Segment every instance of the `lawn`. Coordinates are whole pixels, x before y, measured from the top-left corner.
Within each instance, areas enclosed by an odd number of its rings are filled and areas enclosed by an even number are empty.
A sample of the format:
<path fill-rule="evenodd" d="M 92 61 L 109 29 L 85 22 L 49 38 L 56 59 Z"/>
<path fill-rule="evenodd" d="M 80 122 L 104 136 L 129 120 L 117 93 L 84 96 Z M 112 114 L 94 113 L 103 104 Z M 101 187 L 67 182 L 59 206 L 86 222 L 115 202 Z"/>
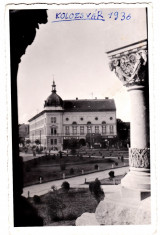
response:
<path fill-rule="evenodd" d="M 66 178 L 78 175 L 84 174 L 101 170 L 109 169 L 113 167 L 119 167 L 124 166 L 124 162 L 125 162 L 126 166 L 128 164 L 128 160 L 126 160 L 126 158 L 123 163 L 120 159 L 100 158 L 86 158 L 74 156 L 63 157 L 61 158 L 57 156 L 46 156 L 48 157 L 44 157 L 36 159 L 31 160 L 23 163 L 24 186 L 26 186 L 39 183 L 39 178 L 42 177 L 42 182 L 47 182 L 53 180 L 62 179 L 64 175 L 64 173 Z"/>
<path fill-rule="evenodd" d="M 47 226 L 74 226 L 75 224 L 75 220 L 84 213 L 87 212 L 94 213 L 96 208 L 98 204 L 95 198 L 93 197 L 88 188 L 83 189 L 79 189 L 71 188 L 68 192 L 61 189 L 51 192 L 48 193 L 39 197 L 38 199 L 40 198 L 40 203 L 39 200 L 35 200 L 33 199 L 35 198 L 30 198 L 28 199 L 32 204 L 38 210 L 38 214 L 43 218 L 44 225 Z"/>

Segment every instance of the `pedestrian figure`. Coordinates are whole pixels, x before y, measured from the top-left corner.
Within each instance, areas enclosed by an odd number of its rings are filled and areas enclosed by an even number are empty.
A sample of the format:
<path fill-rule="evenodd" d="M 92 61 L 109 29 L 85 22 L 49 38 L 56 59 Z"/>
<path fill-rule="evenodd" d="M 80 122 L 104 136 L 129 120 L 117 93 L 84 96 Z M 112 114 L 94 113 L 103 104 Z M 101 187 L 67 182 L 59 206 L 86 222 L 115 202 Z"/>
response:
<path fill-rule="evenodd" d="M 33 155 L 35 158 L 36 155 L 36 151 L 34 149 L 33 151 Z"/>
<path fill-rule="evenodd" d="M 124 159 L 123 154 L 121 157 L 121 160 L 123 163 Z"/>

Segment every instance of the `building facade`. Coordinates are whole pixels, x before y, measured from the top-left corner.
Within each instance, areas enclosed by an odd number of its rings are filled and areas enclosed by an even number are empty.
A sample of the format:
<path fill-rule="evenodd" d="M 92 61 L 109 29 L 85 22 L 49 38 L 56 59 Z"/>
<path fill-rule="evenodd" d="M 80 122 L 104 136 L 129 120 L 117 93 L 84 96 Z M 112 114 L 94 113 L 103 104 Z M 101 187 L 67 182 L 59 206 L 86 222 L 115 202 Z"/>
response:
<path fill-rule="evenodd" d="M 71 139 L 76 139 L 77 141 L 85 143 L 87 135 L 89 135 L 92 137 L 97 134 L 100 134 L 102 138 L 106 141 L 112 138 L 116 137 L 117 133 L 116 120 L 116 109 L 114 100 L 106 98 L 104 99 L 80 99 L 76 98 L 75 100 L 62 100 L 60 96 L 57 94 L 55 82 L 53 82 L 52 88 L 52 92 L 45 102 L 43 111 L 33 117 L 29 121 L 30 139 L 32 143 L 37 139 L 39 139 L 44 147 L 50 148 L 55 147 L 60 150 L 64 149 L 63 148 L 64 141 Z"/>
<path fill-rule="evenodd" d="M 29 136 L 29 126 L 30 125 L 26 124 L 22 123 L 24 124 L 19 124 L 18 128 L 19 126 L 19 142 L 22 143 L 23 142 L 24 143 L 27 138 L 28 140 Z"/>

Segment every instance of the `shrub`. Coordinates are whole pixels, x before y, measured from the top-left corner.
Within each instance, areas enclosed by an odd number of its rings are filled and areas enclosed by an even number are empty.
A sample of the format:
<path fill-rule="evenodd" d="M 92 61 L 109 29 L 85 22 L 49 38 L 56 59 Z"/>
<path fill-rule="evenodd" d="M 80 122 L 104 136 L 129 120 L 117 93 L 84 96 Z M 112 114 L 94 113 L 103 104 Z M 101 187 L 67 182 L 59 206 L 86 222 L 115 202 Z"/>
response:
<path fill-rule="evenodd" d="M 58 188 L 54 185 L 52 187 L 51 185 L 51 189 L 53 190 L 54 193 L 57 189 Z"/>
<path fill-rule="evenodd" d="M 68 192 L 70 188 L 70 184 L 66 181 L 64 181 L 61 186 L 61 187 L 64 191 Z"/>
<path fill-rule="evenodd" d="M 116 176 L 114 176 L 114 171 L 111 171 L 108 173 L 111 179 L 112 179 Z"/>
<path fill-rule="evenodd" d="M 76 149 L 71 149 L 71 155 L 76 155 L 76 151 L 77 153 Z"/>
<path fill-rule="evenodd" d="M 71 175 L 74 174 L 74 169 L 72 168 L 71 167 L 70 172 Z"/>
<path fill-rule="evenodd" d="M 98 165 L 97 163 L 94 167 L 95 170 L 98 170 Z"/>
<path fill-rule="evenodd" d="M 91 193 L 92 195 L 93 193 L 93 195 L 97 201 L 98 203 L 102 200 L 104 199 L 104 193 L 102 188 L 101 187 L 101 182 L 97 179 L 95 179 L 95 181 L 90 183 L 89 185 L 89 189 Z"/>
<path fill-rule="evenodd" d="M 33 200 L 35 204 L 40 204 L 41 202 L 41 200 L 39 196 L 38 195 L 34 195 Z"/>
<path fill-rule="evenodd" d="M 73 220 L 77 219 L 77 216 L 75 214 L 71 213 L 69 213 L 65 218 L 65 220 Z"/>
<path fill-rule="evenodd" d="M 46 200 L 47 205 L 48 209 L 48 214 L 50 217 L 52 221 L 59 221 L 64 219 L 63 210 L 65 209 L 65 205 L 62 200 L 61 197 L 57 197 L 57 195 L 55 194 L 51 194 L 53 195 L 49 195 L 48 200 Z"/>

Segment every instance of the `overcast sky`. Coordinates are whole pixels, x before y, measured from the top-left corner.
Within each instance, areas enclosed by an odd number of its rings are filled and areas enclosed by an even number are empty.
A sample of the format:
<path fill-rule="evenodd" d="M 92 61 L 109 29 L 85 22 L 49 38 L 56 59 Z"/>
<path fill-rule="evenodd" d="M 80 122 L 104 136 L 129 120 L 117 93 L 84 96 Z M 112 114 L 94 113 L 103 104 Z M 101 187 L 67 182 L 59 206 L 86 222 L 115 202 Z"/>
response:
<path fill-rule="evenodd" d="M 94 12 L 96 9 L 77 10 L 79 9 L 65 10 L 48 10 L 48 23 L 40 26 L 38 30 L 34 41 L 31 46 L 28 46 L 25 55 L 22 56 L 18 74 L 18 101 L 19 123 L 26 123 L 34 115 L 43 110 L 44 101 L 51 94 L 51 87 L 53 80 L 53 74 L 57 87 L 57 93 L 64 99 L 75 99 L 76 97 L 84 99 L 89 99 L 97 97 L 101 99 L 107 97 L 115 99 L 117 111 L 117 117 L 125 121 L 130 121 L 129 102 L 129 98 L 126 89 L 118 79 L 114 73 L 110 71 L 108 64 L 107 51 L 121 47 L 141 40 L 146 39 L 146 13 L 144 8 L 137 9 L 102 9 L 105 21 L 86 20 L 82 21 L 59 22 L 53 23 L 57 12 L 81 12 L 85 13 Z M 121 21 L 119 17 L 116 21 L 113 17 L 110 20 L 108 13 L 119 11 L 119 16 L 122 16 L 121 11 L 131 15 L 131 19 Z"/>

